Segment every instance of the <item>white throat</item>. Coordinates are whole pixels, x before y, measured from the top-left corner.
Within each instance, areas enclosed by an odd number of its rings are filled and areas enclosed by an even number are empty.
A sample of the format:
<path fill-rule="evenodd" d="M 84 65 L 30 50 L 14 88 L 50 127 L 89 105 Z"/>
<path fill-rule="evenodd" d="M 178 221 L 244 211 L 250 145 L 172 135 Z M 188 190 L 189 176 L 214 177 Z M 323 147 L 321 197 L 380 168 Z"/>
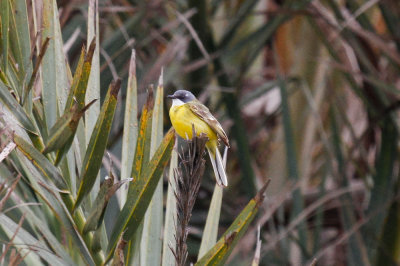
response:
<path fill-rule="evenodd" d="M 185 104 L 184 102 L 179 99 L 173 99 L 172 106 L 171 107 L 179 106 Z"/>

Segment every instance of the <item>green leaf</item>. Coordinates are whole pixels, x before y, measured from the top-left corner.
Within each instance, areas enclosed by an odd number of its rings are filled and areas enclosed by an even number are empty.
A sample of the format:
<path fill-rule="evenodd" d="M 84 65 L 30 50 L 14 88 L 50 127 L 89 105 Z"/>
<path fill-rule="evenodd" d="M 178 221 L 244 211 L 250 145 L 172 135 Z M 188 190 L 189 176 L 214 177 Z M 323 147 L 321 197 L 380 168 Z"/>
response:
<path fill-rule="evenodd" d="M 117 97 L 122 81 L 118 80 L 110 85 L 106 98 L 103 104 L 102 109 L 98 118 L 89 143 L 82 166 L 81 173 L 81 181 L 75 204 L 74 209 L 80 204 L 83 199 L 91 190 L 96 180 L 102 161 L 112 123 L 117 102 Z"/>
<path fill-rule="evenodd" d="M 9 4 L 9 0 L 4 0 L 0 2 L 1 12 L 0 10 L 1 18 L 1 27 L 2 45 L 3 63 L 3 67 L 2 71 L 7 74 L 8 64 L 8 60 L 9 40 L 9 9 L 10 11 Z"/>
<path fill-rule="evenodd" d="M 37 135 L 37 130 L 33 123 L 25 111 L 12 95 L 6 86 L 1 82 L 0 83 L 0 99 L 3 103 L 10 111 L 15 117 L 18 122 L 23 128 L 32 133 Z"/>
<path fill-rule="evenodd" d="M 394 202 L 391 206 L 386 203 L 394 196 L 393 192 L 398 190 L 393 189 L 393 185 L 395 178 L 398 178 L 398 173 L 396 173 L 396 163 L 398 160 L 398 152 L 397 145 L 399 136 L 396 123 L 392 117 L 389 114 L 381 123 L 381 143 L 379 151 L 375 161 L 375 166 L 376 172 L 373 177 L 374 184 L 372 189 L 368 208 L 368 212 L 371 216 L 370 221 L 363 230 L 369 234 L 363 234 L 366 240 L 366 245 L 369 252 L 367 253 L 371 259 L 375 259 L 375 256 L 382 261 L 388 260 L 391 255 L 394 259 L 394 255 L 399 252 L 386 244 L 388 243 L 381 243 L 387 248 L 376 248 L 379 243 L 375 240 L 385 237 L 383 240 L 387 240 L 395 243 L 395 238 L 389 239 L 394 236 L 388 236 L 388 230 L 394 231 L 399 230 L 394 227 L 386 228 L 385 227 L 392 225 L 397 218 L 394 214 L 394 209 L 398 208 Z M 386 210 L 385 215 L 374 215 L 378 210 L 382 212 L 385 208 Z"/>
<path fill-rule="evenodd" d="M 214 190 L 208 213 L 206 222 L 202 237 L 201 243 L 199 251 L 198 258 L 199 259 L 210 249 L 214 246 L 217 240 L 220 215 L 222 203 L 223 192 L 223 188 L 216 184 Z M 228 148 L 225 147 L 223 159 L 224 166 L 226 169 L 227 154 Z"/>
<path fill-rule="evenodd" d="M 82 109 L 85 105 L 85 97 L 88 86 L 88 82 L 91 71 L 92 61 L 93 56 L 96 45 L 95 39 L 94 41 L 93 39 L 86 53 L 85 45 L 82 49 L 80 57 L 75 72 L 68 97 L 65 107 L 65 112 L 74 106 L 75 101 L 78 105 L 79 109 Z"/>
<path fill-rule="evenodd" d="M 49 46 L 45 54 L 41 65 L 42 75 L 42 98 L 46 123 L 49 129 L 54 125 L 59 114 L 63 112 L 68 95 L 68 89 L 70 86 L 67 73 L 66 60 L 62 47 L 63 43 L 61 33 L 57 4 L 55 0 L 43 0 L 42 26 L 42 41 L 46 40 L 47 37 L 50 38 Z"/>
<path fill-rule="evenodd" d="M 31 54 L 30 41 L 30 34 L 28 26 L 28 18 L 25 0 L 17 0 L 13 1 L 8 1 L 9 16 L 8 19 L 8 32 L 9 44 L 7 53 L 8 53 L 7 61 L 8 59 L 8 68 L 6 73 L 8 82 L 6 84 L 10 86 L 14 89 L 18 99 L 20 99 L 25 85 L 24 82 L 26 76 L 30 76 L 31 69 L 30 52 Z M 30 108 L 26 109 L 29 113 Z M 29 106 L 31 106 L 30 102 Z"/>
<path fill-rule="evenodd" d="M 261 189 L 257 194 L 247 205 L 226 231 L 220 239 L 214 246 L 214 247 L 205 254 L 195 265 L 224 265 L 236 244 L 246 231 L 249 225 L 254 218 L 264 198 L 264 193 L 270 181 L 269 179 L 267 182 Z"/>
<path fill-rule="evenodd" d="M 129 75 L 127 87 L 127 94 L 125 104 L 124 126 L 123 133 L 122 145 L 121 166 L 121 180 L 124 179 L 129 178 L 132 170 L 132 165 L 135 154 L 131 151 L 136 149 L 136 145 L 138 133 L 138 125 L 137 116 L 138 112 L 137 105 L 137 90 L 136 67 L 136 55 L 135 50 L 132 50 L 129 68 Z M 122 207 L 126 200 L 126 194 L 125 189 L 123 194 L 122 192 L 121 199 L 121 205 Z"/>
<path fill-rule="evenodd" d="M 380 239 L 380 248 L 378 253 L 376 259 L 375 265 L 392 265 L 400 263 L 400 207 L 398 201 L 394 201 L 390 207 L 389 211 L 383 225 L 382 235 Z"/>
<path fill-rule="evenodd" d="M 75 71 L 75 74 L 73 78 L 71 88 L 65 106 L 64 113 L 68 112 L 76 103 L 79 109 L 83 109 L 85 105 L 85 97 L 87 89 L 88 81 L 91 70 L 91 64 L 94 51 L 96 44 L 94 40 L 93 40 L 87 52 L 85 47 L 83 47 L 79 61 Z M 77 127 L 81 124 L 80 130 L 76 134 L 77 128 L 72 128 L 73 133 L 67 140 L 64 146 L 58 150 L 54 164 L 58 165 L 66 154 L 66 162 L 64 161 L 62 165 L 63 172 L 66 176 L 70 176 L 69 180 L 72 191 L 71 191 L 74 195 L 76 194 L 77 180 L 75 172 L 75 167 L 80 168 L 81 164 L 80 157 L 79 160 L 75 160 L 73 152 L 70 148 L 74 140 L 74 136 L 77 135 L 79 140 L 79 135 L 83 135 L 83 122 L 75 124 Z M 85 141 L 81 141 L 82 147 L 86 148 L 86 145 Z M 83 150 L 81 154 L 84 154 Z"/>
<path fill-rule="evenodd" d="M 135 179 L 140 177 L 143 171 L 145 165 L 147 165 L 150 159 L 151 134 L 152 118 L 154 103 L 153 92 L 152 88 L 150 88 L 145 106 L 143 107 L 141 116 L 140 125 L 133 164 L 132 163 L 131 176 Z M 133 191 L 133 187 L 132 182 L 129 187 L 128 193 L 128 197 L 132 196 Z"/>
<path fill-rule="evenodd" d="M 49 132 L 49 137 L 45 149 L 43 150 L 43 154 L 57 150 L 63 148 L 64 151 L 68 151 L 72 143 L 80 119 L 84 113 L 96 100 L 94 100 L 82 109 L 78 109 L 78 104 L 76 104 L 68 111 L 58 118 L 56 122 Z M 57 156 L 57 160 L 55 164 L 60 160 L 59 153 Z"/>
<path fill-rule="evenodd" d="M 13 0 L 15 1 L 10 1 L 11 5 L 10 5 L 12 13 L 11 12 L 15 25 L 16 29 L 15 33 L 18 39 L 19 50 L 20 50 L 21 61 L 16 61 L 19 65 L 18 69 L 22 74 L 26 76 L 30 76 L 31 66 L 31 58 L 30 60 L 31 52 L 31 46 L 30 33 L 26 0 Z M 9 44 L 14 44 L 14 40 L 13 42 Z"/>
<path fill-rule="evenodd" d="M 122 234 L 124 235 L 124 239 L 130 240 L 143 218 L 163 171 L 170 158 L 175 138 L 175 131 L 171 128 L 164 138 L 162 143 L 158 148 L 148 165 L 140 176 L 135 176 L 133 181 L 131 182 L 132 190 L 132 195 L 128 196 L 127 201 L 118 218 L 117 219 L 110 238 L 107 255 L 107 261 L 111 259 L 118 241 Z"/>
<path fill-rule="evenodd" d="M 87 103 L 95 99 L 99 99 L 100 97 L 101 86 L 100 85 L 100 46 L 98 45 L 94 51 L 92 63 L 92 70 L 90 74 L 88 84 L 88 88 L 85 102 Z M 99 2 L 98 0 L 89 0 L 88 6 L 87 21 L 87 41 L 89 46 L 89 40 L 95 40 L 96 43 L 100 44 L 99 36 L 100 38 L 99 12 L 98 8 Z M 85 135 L 86 145 L 89 145 L 89 140 L 91 135 L 95 128 L 95 122 L 100 112 L 100 102 L 92 107 L 85 115 Z M 100 185 L 100 180 L 101 179 L 97 178 L 93 186 L 90 194 L 92 199 L 96 198 Z M 114 81 L 119 78 L 114 77 Z"/>
<path fill-rule="evenodd" d="M 42 46 L 38 57 L 36 63 L 35 67 L 33 71 L 30 79 L 28 83 L 28 85 L 26 85 L 21 97 L 21 103 L 23 106 L 26 101 L 27 103 L 27 100 L 28 96 L 31 91 L 34 84 L 36 80 L 39 69 L 40 66 L 45 53 L 48 47 L 48 46 L 50 39 L 51 38 L 46 38 Z"/>
<path fill-rule="evenodd" d="M 172 152 L 168 176 L 168 187 L 166 205 L 165 223 L 164 228 L 164 235 L 162 265 L 164 266 L 175 265 L 175 258 L 171 249 L 175 251 L 176 245 L 176 241 L 175 234 L 176 230 L 175 225 L 177 218 L 176 198 L 174 193 L 176 190 L 176 181 L 174 177 L 174 172 L 177 167 L 178 163 L 178 154 L 175 147 Z"/>
<path fill-rule="evenodd" d="M 132 172 L 133 159 L 135 155 L 131 150 L 136 150 L 136 144 L 138 136 L 138 126 L 137 115 L 138 111 L 137 94 L 136 65 L 136 53 L 133 49 L 129 65 L 129 75 L 127 87 L 127 92 L 125 104 L 124 131 L 122 139 L 121 178 L 120 180 L 129 178 Z M 140 243 L 142 239 L 143 223 L 139 227 L 131 241 L 129 241 L 128 249 L 126 257 L 127 264 L 135 266 L 140 264 Z M 120 200 L 120 204 L 121 208 L 125 204 L 128 191 L 127 189 L 123 189 Z"/>
<path fill-rule="evenodd" d="M 32 162 L 42 175 L 56 185 L 57 188 L 54 190 L 60 190 L 64 193 L 68 193 L 67 186 L 65 181 L 62 176 L 54 165 L 50 163 L 50 161 L 34 147 L 29 143 L 19 136 L 14 133 L 13 139 L 19 150 Z"/>
<path fill-rule="evenodd" d="M 140 175 L 144 167 L 142 166 L 147 164 L 150 159 L 149 156 L 150 156 L 152 116 L 154 104 L 153 92 L 152 88 L 150 88 L 146 103 L 143 108 L 141 117 L 140 126 L 140 134 L 137 140 L 136 149 L 133 162 L 131 168 L 131 176 L 134 178 L 140 177 Z M 128 251 L 126 260 L 131 261 L 135 265 L 140 265 L 140 249 L 142 236 L 143 226 L 143 220 L 139 225 L 134 235 L 129 242 L 129 247 L 133 249 Z M 134 194 L 133 187 L 132 183 L 130 183 L 128 191 L 128 197 L 130 197 Z"/>
<path fill-rule="evenodd" d="M 60 241 L 54 235 L 50 230 L 47 222 L 42 222 L 46 219 L 44 215 L 42 215 L 43 210 L 42 206 L 37 208 L 33 206 L 29 206 L 28 204 L 18 204 L 14 199 L 11 203 L 11 206 L 16 207 L 26 216 L 26 221 L 30 224 L 32 228 L 35 228 L 37 236 L 39 234 L 52 249 L 57 256 L 63 260 L 64 264 L 75 265 Z M 18 197 L 12 197 L 8 199 L 9 201 L 15 198 L 24 198 L 26 202 L 34 202 L 36 201 L 35 197 L 31 194 L 29 188 L 21 182 L 17 185 L 21 186 L 21 194 L 14 190 L 14 193 L 18 193 Z M 13 175 L 7 169 L 4 164 L 0 164 L 0 182 L 7 182 L 13 178 Z M 7 212 L 6 215 L 10 217 Z"/>
<path fill-rule="evenodd" d="M 100 59 L 99 48 L 97 45 L 93 54 L 92 66 L 92 70 L 89 77 L 88 85 L 88 89 L 86 99 L 86 103 L 94 99 L 100 99 Z M 89 41 L 92 40 L 99 44 L 99 19 L 98 4 L 98 0 L 89 0 L 88 10 L 87 33 L 88 37 L 87 40 L 89 46 Z M 86 140 L 88 141 L 94 129 L 95 125 L 95 121 L 98 116 L 100 111 L 100 105 L 95 105 L 93 109 L 88 112 L 85 116 L 85 132 Z"/>
<path fill-rule="evenodd" d="M 289 100 L 289 96 L 287 92 L 286 83 L 279 77 L 278 79 L 280 90 L 282 102 L 282 114 L 284 134 L 286 157 L 287 170 L 289 179 L 295 181 L 296 183 L 299 179 L 296 152 L 296 148 L 292 125 L 290 109 Z M 292 219 L 301 213 L 304 207 L 303 198 L 299 188 L 294 191 L 293 199 L 294 198 L 293 210 L 291 212 L 291 217 Z M 306 233 L 306 228 L 303 222 L 299 227 L 299 237 L 301 243 L 306 243 L 307 236 Z"/>
<path fill-rule="evenodd" d="M 162 235 L 163 215 L 163 181 L 161 177 L 157 186 L 145 215 L 143 223 L 143 230 L 141 242 L 141 254 L 140 252 L 141 265 L 160 265 L 161 263 L 162 240 L 159 235 Z M 151 140 L 150 151 L 150 158 L 155 152 L 157 147 L 161 144 L 163 137 L 163 108 L 164 96 L 163 89 L 164 91 L 163 82 L 163 70 L 161 70 L 158 87 L 157 88 L 152 120 Z"/>
<path fill-rule="evenodd" d="M 92 211 L 89 215 L 83 230 L 84 233 L 97 230 L 100 226 L 103 220 L 104 213 L 107 205 L 110 199 L 114 194 L 128 179 L 123 180 L 118 182 L 114 185 L 114 178 L 115 177 L 111 176 L 102 183 L 101 187 L 92 207 Z"/>
<path fill-rule="evenodd" d="M 93 239 L 92 243 L 91 250 L 93 253 L 98 254 L 103 254 L 102 251 L 103 232 L 103 228 L 100 223 L 100 225 L 99 226 L 93 234 Z M 104 219 L 102 215 L 101 217 L 101 221 Z M 102 255 L 101 255 L 101 259 L 103 259 Z"/>
<path fill-rule="evenodd" d="M 28 263 L 33 263 L 36 265 L 42 265 L 39 257 L 46 261 L 50 265 L 66 265 L 66 262 L 59 257 L 49 248 L 43 240 L 38 239 L 33 236 L 26 230 L 12 220 L 4 214 L 0 212 L 0 225 L 9 237 L 10 239 L 15 233 L 15 237 L 12 242 L 14 246 L 18 249 L 21 256 L 27 255 L 24 260 Z"/>
<path fill-rule="evenodd" d="M 220 214 L 221 210 L 223 192 L 223 188 L 217 185 L 215 186 L 207 217 L 206 224 L 203 233 L 200 247 L 199 251 L 198 258 L 200 258 L 206 254 L 208 250 L 209 250 L 215 245 L 217 238 Z"/>
<path fill-rule="evenodd" d="M 81 117 L 82 117 L 86 110 L 88 110 L 92 104 L 93 104 L 97 101 L 95 99 L 91 102 L 81 110 L 76 112 L 71 116 L 69 121 L 65 121 L 65 123 L 61 125 L 67 127 L 61 128 L 58 131 L 59 135 L 55 134 L 52 136 L 56 137 L 60 137 L 57 139 L 53 139 L 54 143 L 57 144 L 57 148 L 58 150 L 54 164 L 57 165 L 59 164 L 65 154 L 69 151 L 75 136 L 79 123 Z"/>
<path fill-rule="evenodd" d="M 143 228 L 143 220 L 139 225 L 136 231 L 129 242 L 128 241 L 129 244 L 126 252 L 126 263 L 127 265 L 136 266 L 140 266 L 140 260 L 141 244 Z"/>
<path fill-rule="evenodd" d="M 26 157 L 22 150 L 16 149 L 11 155 L 15 164 L 21 166 L 21 170 L 28 178 L 35 193 L 44 203 L 44 205 L 49 207 L 54 214 L 54 216 L 57 220 L 57 224 L 63 227 L 69 233 L 68 236 L 72 238 L 73 247 L 77 249 L 77 253 L 84 259 L 87 264 L 91 265 L 95 265 L 94 261 L 83 239 L 77 230 L 77 226 L 71 216 L 69 211 L 54 186 L 49 185 L 47 181 L 42 177 L 41 173 L 37 167 L 34 168 L 35 162 L 31 161 L 29 157 Z"/>

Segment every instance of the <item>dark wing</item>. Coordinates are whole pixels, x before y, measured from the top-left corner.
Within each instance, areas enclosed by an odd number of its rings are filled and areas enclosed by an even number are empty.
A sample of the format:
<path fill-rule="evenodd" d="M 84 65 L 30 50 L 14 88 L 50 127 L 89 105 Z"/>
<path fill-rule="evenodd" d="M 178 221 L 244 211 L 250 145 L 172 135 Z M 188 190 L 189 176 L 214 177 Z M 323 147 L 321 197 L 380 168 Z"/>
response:
<path fill-rule="evenodd" d="M 195 100 L 188 103 L 187 103 L 189 106 L 192 112 L 206 122 L 217 135 L 220 140 L 221 138 L 223 142 L 224 142 L 227 147 L 230 147 L 228 138 L 222 127 L 218 121 L 216 119 L 210 112 L 208 108 L 198 101 L 196 100 Z"/>

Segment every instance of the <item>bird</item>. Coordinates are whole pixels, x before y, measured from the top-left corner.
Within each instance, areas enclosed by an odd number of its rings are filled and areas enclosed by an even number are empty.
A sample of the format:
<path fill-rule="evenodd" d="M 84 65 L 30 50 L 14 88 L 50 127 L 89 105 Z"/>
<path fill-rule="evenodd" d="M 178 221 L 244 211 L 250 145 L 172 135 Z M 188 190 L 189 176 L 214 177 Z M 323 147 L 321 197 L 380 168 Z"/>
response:
<path fill-rule="evenodd" d="M 213 168 L 217 184 L 222 187 L 226 187 L 228 184 L 226 173 L 218 147 L 220 139 L 229 149 L 229 140 L 225 132 L 220 124 L 214 116 L 210 112 L 208 108 L 199 101 L 196 98 L 190 91 L 184 90 L 177 90 L 171 95 L 167 95 L 168 98 L 172 99 L 172 104 L 169 111 L 169 114 L 172 125 L 179 136 L 184 139 L 192 139 L 193 132 L 192 131 L 192 126 L 194 126 L 197 135 L 203 133 L 207 135 L 208 139 L 206 146 Z"/>

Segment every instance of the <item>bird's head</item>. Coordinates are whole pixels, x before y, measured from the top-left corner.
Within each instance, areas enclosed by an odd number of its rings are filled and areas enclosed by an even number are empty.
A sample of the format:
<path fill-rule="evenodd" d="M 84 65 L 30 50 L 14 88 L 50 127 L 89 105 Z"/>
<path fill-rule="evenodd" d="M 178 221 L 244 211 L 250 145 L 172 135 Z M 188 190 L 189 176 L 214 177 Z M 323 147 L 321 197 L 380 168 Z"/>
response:
<path fill-rule="evenodd" d="M 172 95 L 168 95 L 167 97 L 171 99 L 173 99 L 173 105 L 181 105 L 191 101 L 195 100 L 196 98 L 192 93 L 186 90 L 178 90 Z"/>

